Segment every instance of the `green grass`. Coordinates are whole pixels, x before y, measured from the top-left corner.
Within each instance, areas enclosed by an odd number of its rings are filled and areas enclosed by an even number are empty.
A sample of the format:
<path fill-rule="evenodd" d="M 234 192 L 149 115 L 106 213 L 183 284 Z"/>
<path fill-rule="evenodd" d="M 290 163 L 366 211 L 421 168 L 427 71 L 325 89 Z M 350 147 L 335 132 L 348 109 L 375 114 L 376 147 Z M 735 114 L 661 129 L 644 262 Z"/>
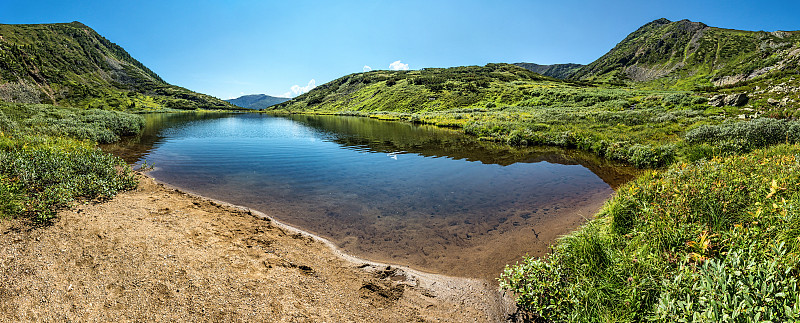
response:
<path fill-rule="evenodd" d="M 96 110 L 84 110 L 44 105 L 32 105 L 0 103 L 0 216 L 22 218 L 38 223 L 45 222 L 55 217 L 57 211 L 81 201 L 103 200 L 115 196 L 118 192 L 135 188 L 137 182 L 129 166 L 120 159 L 103 152 L 95 144 L 99 142 L 113 142 L 124 136 L 137 134 L 143 128 L 143 119 L 138 116 L 119 112 Z"/>
<path fill-rule="evenodd" d="M 800 319 L 800 293 L 797 286 L 799 276 L 800 230 L 800 145 L 780 145 L 746 154 L 718 157 L 693 163 L 678 163 L 663 171 L 652 171 L 619 189 L 617 195 L 603 207 L 597 218 L 575 232 L 563 237 L 547 259 L 528 259 L 517 265 L 507 267 L 501 278 L 501 285 L 515 292 L 520 306 L 532 315 L 551 321 L 587 322 L 690 321 L 705 322 L 794 321 Z"/>

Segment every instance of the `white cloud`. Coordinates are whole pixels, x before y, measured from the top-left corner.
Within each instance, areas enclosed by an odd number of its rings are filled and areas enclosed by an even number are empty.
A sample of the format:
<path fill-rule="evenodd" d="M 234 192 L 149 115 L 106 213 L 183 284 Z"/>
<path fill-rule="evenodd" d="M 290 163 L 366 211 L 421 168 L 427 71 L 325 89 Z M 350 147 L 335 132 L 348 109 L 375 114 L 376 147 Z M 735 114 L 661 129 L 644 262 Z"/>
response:
<path fill-rule="evenodd" d="M 390 70 L 407 70 L 409 69 L 409 65 L 408 64 L 404 64 L 399 60 L 394 62 L 389 65 Z"/>
<path fill-rule="evenodd" d="M 364 65 L 363 70 L 363 72 L 368 72 L 372 70 L 372 68 L 370 66 L 366 65 Z"/>
<path fill-rule="evenodd" d="M 305 87 L 302 87 L 298 85 L 294 85 L 291 87 L 291 91 L 287 92 L 282 95 L 282 97 L 286 97 L 288 98 L 297 96 L 301 94 L 309 92 L 312 89 L 316 87 L 316 84 L 315 79 L 311 79 Z"/>
<path fill-rule="evenodd" d="M 244 92 L 239 92 L 241 93 L 237 96 L 232 96 L 228 98 L 228 100 L 235 99 L 244 95 Z"/>

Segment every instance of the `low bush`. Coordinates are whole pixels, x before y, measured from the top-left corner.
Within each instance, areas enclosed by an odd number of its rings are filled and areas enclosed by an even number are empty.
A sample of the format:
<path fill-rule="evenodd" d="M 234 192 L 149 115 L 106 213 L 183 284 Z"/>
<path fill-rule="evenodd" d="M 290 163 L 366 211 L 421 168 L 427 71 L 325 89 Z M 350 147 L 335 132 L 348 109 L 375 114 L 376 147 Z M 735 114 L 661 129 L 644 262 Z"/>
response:
<path fill-rule="evenodd" d="M 0 177 L 5 193 L 0 195 L 0 209 L 5 216 L 24 216 L 39 222 L 52 218 L 57 210 L 68 206 L 76 200 L 100 200 L 112 197 L 118 192 L 134 188 L 136 181 L 129 167 L 120 159 L 103 152 L 90 143 L 68 139 L 46 138 L 25 136 L 4 141 L 0 150 Z"/>
<path fill-rule="evenodd" d="M 42 222 L 53 218 L 58 210 L 69 206 L 76 201 L 101 200 L 115 196 L 118 192 L 134 188 L 137 183 L 130 167 L 121 160 L 96 148 L 96 142 L 112 142 L 123 136 L 136 134 L 143 128 L 143 121 L 141 117 L 124 113 L 98 110 L 81 110 L 44 105 L 0 104 L 0 216 L 23 217 L 36 222 Z"/>
<path fill-rule="evenodd" d="M 691 144 L 710 144 L 720 146 L 724 151 L 741 153 L 768 146 L 783 143 L 800 143 L 800 121 L 781 120 L 766 118 L 760 118 L 751 121 L 729 122 L 717 125 L 704 125 L 687 132 L 684 139 Z"/>
<path fill-rule="evenodd" d="M 120 136 L 129 136 L 139 133 L 145 124 L 141 116 L 116 111 L 92 110 L 84 110 L 46 105 L 29 105 L 0 103 L 0 113 L 4 113 L 7 121 L 3 121 L 2 115 L 0 115 L 0 128 L 15 128 L 23 133 L 66 137 L 89 140 L 100 143 L 109 143 L 119 140 Z"/>
<path fill-rule="evenodd" d="M 675 149 L 673 145 L 666 145 L 653 147 L 648 145 L 635 144 L 629 148 L 627 155 L 628 161 L 638 168 L 655 168 L 671 164 L 675 158 Z"/>
<path fill-rule="evenodd" d="M 731 251 L 721 259 L 711 259 L 703 263 L 699 268 L 683 267 L 672 279 L 665 282 L 663 291 L 654 310 L 653 320 L 677 322 L 690 320 L 704 322 L 764 322 L 795 322 L 800 320 L 800 291 L 798 291 L 798 278 L 792 267 L 781 263 L 788 259 L 795 262 L 800 261 L 796 255 L 791 255 L 782 243 L 773 247 L 765 255 L 749 249 Z"/>

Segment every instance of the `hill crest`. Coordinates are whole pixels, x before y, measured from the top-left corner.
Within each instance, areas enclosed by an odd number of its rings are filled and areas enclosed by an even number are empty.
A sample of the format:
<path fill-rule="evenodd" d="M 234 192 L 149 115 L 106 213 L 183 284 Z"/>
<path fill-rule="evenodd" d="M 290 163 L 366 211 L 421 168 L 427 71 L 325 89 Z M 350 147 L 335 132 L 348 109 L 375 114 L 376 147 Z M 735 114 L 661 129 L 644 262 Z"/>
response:
<path fill-rule="evenodd" d="M 219 99 L 168 84 L 155 73 L 134 58 L 125 50 L 82 23 L 76 21 L 69 23 L 10 25 L 0 23 L 0 100 L 19 103 L 47 103 L 87 108 L 120 109 L 219 109 L 230 109 L 235 107 Z"/>

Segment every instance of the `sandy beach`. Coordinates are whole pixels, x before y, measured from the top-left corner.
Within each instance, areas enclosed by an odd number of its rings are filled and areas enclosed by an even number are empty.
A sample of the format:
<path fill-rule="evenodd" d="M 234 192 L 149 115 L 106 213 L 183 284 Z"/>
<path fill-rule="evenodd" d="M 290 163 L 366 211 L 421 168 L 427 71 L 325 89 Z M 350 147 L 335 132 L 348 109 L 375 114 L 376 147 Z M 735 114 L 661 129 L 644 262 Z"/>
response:
<path fill-rule="evenodd" d="M 345 255 L 323 239 L 284 225 L 258 212 L 186 193 L 158 182 L 145 175 L 139 175 L 140 185 L 136 190 L 125 192 L 108 202 L 83 204 L 62 212 L 50 226 L 32 227 L 17 220 L 4 219 L 0 225 L 0 321 L 219 321 L 304 322 L 503 322 L 514 309 L 513 300 L 490 282 L 425 273 L 410 269 L 370 262 Z"/>

